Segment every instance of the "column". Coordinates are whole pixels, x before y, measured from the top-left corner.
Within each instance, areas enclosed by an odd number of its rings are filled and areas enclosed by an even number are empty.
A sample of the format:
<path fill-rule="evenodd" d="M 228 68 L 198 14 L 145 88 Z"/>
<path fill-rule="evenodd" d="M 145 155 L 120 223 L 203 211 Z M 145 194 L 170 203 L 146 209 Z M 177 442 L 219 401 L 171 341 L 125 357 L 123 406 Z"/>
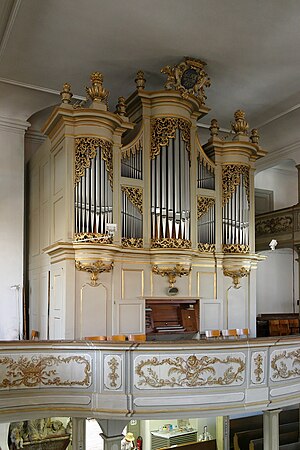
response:
<path fill-rule="evenodd" d="M 86 419 L 84 418 L 72 418 L 72 450 L 85 450 L 86 446 Z"/>
<path fill-rule="evenodd" d="M 0 260 L 2 264 L 0 274 L 0 307 L 1 311 L 0 324 L 0 340 L 18 339 L 22 336 L 23 288 L 23 271 L 24 264 L 23 260 L 24 246 L 24 133 L 30 123 L 16 119 L 0 117 L 0 208 L 1 213 L 0 218 Z"/>
<path fill-rule="evenodd" d="M 264 411 L 263 414 L 263 428 L 264 450 L 279 450 L 279 415 L 282 410 L 277 408 L 276 410 Z"/>
<path fill-rule="evenodd" d="M 229 416 L 217 416 L 216 419 L 216 436 L 217 446 L 218 450 L 230 450 L 230 421 Z"/>
<path fill-rule="evenodd" d="M 102 419 L 96 419 L 102 429 L 102 433 L 100 435 L 103 439 L 103 450 L 120 450 L 121 446 L 121 441 L 124 436 L 122 433 L 123 429 L 128 425 L 129 420 L 124 420 Z"/>

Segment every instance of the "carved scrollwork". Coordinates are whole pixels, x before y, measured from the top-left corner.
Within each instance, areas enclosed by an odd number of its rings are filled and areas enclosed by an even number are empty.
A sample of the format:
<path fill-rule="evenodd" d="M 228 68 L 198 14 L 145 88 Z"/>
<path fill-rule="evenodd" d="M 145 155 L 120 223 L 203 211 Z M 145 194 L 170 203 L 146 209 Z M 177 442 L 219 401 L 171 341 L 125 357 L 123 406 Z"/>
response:
<path fill-rule="evenodd" d="M 175 248 L 179 249 L 182 248 L 184 249 L 191 248 L 191 241 L 189 240 L 178 238 L 180 239 L 168 238 L 163 238 L 161 239 L 152 239 L 151 242 L 151 247 L 154 248 Z"/>
<path fill-rule="evenodd" d="M 123 236 L 122 241 L 122 247 L 127 248 L 143 248 L 143 239 L 141 238 L 124 238 Z"/>
<path fill-rule="evenodd" d="M 248 133 L 248 131 L 249 125 L 245 119 L 245 112 L 241 110 L 237 110 L 234 114 L 235 121 L 231 123 L 232 131 L 233 129 L 234 133 L 242 135 L 247 135 Z"/>
<path fill-rule="evenodd" d="M 107 104 L 108 101 L 109 91 L 104 88 L 103 87 L 103 75 L 99 72 L 93 72 L 91 75 L 90 79 L 92 83 L 92 87 L 86 87 L 86 91 L 87 95 L 92 99 L 90 100 L 97 102 L 101 102 Z"/>
<path fill-rule="evenodd" d="M 300 375 L 300 348 L 297 348 L 290 351 L 285 350 L 281 351 L 274 351 L 271 356 L 271 379 L 274 381 L 286 380 L 292 378 L 298 378 Z"/>
<path fill-rule="evenodd" d="M 244 254 L 249 253 L 250 249 L 249 245 L 241 244 L 223 244 L 222 246 L 222 250 L 224 253 L 237 254 Z"/>
<path fill-rule="evenodd" d="M 89 386 L 91 381 L 91 365 L 89 360 L 83 356 L 70 356 L 34 355 L 30 356 L 32 357 L 18 356 L 11 357 L 7 356 L 0 358 L 1 375 L 0 380 L 0 388 L 10 389 L 15 387 L 32 388 L 43 386 Z M 81 370 L 82 378 L 78 377 Z M 71 374 L 77 374 L 75 379 Z M 80 372 L 77 371 L 80 366 Z"/>
<path fill-rule="evenodd" d="M 121 186 L 122 192 L 124 192 L 131 203 L 138 209 L 141 214 L 143 214 L 143 189 L 138 187 L 128 186 L 123 186 L 125 185 Z"/>
<path fill-rule="evenodd" d="M 197 216 L 198 220 L 209 211 L 209 209 L 213 207 L 215 203 L 215 199 L 211 197 L 197 196 Z"/>
<path fill-rule="evenodd" d="M 153 159 L 160 154 L 160 150 L 162 146 L 167 146 L 169 143 L 169 139 L 174 139 L 176 134 L 176 130 L 178 129 L 182 132 L 181 135 L 182 140 L 186 143 L 186 150 L 190 153 L 190 130 L 191 126 L 190 122 L 184 119 L 180 118 L 170 118 L 166 117 L 164 118 L 157 118 L 151 119 L 151 148 L 150 155 L 151 159 Z"/>
<path fill-rule="evenodd" d="M 241 181 L 241 174 L 243 177 L 243 182 L 246 193 L 248 204 L 250 203 L 249 178 L 249 166 L 241 164 L 226 164 L 222 166 L 222 189 L 223 195 L 222 202 L 224 206 L 229 200 L 235 192 Z"/>
<path fill-rule="evenodd" d="M 98 260 L 92 263 L 82 263 L 78 260 L 75 260 L 75 266 L 77 270 L 81 271 L 85 271 L 91 274 L 91 285 L 93 286 L 97 286 L 98 275 L 103 272 L 109 272 L 112 270 L 113 266 L 113 262 L 109 264 L 102 263 L 104 262 L 100 260 Z"/>
<path fill-rule="evenodd" d="M 137 380 L 136 385 L 151 388 L 189 388 L 209 386 L 223 386 L 235 384 L 238 385 L 243 383 L 245 376 L 245 363 L 244 356 L 240 355 L 235 356 L 231 355 L 213 355 L 209 356 L 205 355 L 190 355 L 186 357 L 179 356 L 172 358 L 159 358 L 155 356 L 147 359 L 141 359 L 135 367 L 135 372 L 137 376 Z"/>
<path fill-rule="evenodd" d="M 203 243 L 198 243 L 198 249 L 200 252 L 211 253 L 215 252 L 216 248 L 216 246 L 215 244 Z"/>
<path fill-rule="evenodd" d="M 223 270 L 224 276 L 227 276 L 232 278 L 234 288 L 238 288 L 240 283 L 240 278 L 249 276 L 250 270 L 243 267 L 242 267 L 238 269 L 230 269 L 224 268 Z"/>
<path fill-rule="evenodd" d="M 168 90 L 173 89 L 179 91 L 183 98 L 188 98 L 189 95 L 196 97 L 201 105 L 205 105 L 206 96 L 204 89 L 206 87 L 210 87 L 211 84 L 210 79 L 204 69 L 206 63 L 198 59 L 187 57 L 185 57 L 184 61 L 172 67 L 168 65 L 161 69 L 161 72 L 167 75 L 167 80 L 164 87 Z"/>
<path fill-rule="evenodd" d="M 255 365 L 254 373 L 255 377 L 255 382 L 257 383 L 261 383 L 263 380 L 263 372 L 264 374 L 263 365 L 264 359 L 262 354 L 260 353 L 256 353 L 253 359 L 253 361 Z"/>
<path fill-rule="evenodd" d="M 105 162 L 111 187 L 113 188 L 113 160 L 112 143 L 103 139 L 99 138 L 80 137 L 75 139 L 75 185 L 79 182 L 81 177 L 85 174 L 85 169 L 90 167 L 90 163 L 91 159 L 95 158 L 97 153 L 97 149 L 100 148 L 102 158 Z"/>
<path fill-rule="evenodd" d="M 110 380 L 110 386 L 114 388 L 118 387 L 117 386 L 116 380 L 117 381 L 119 377 L 118 372 L 119 364 L 120 364 L 116 358 L 114 357 L 113 357 L 108 361 L 108 365 L 110 369 L 110 374 L 109 372 L 108 377 Z"/>
<path fill-rule="evenodd" d="M 172 268 L 160 268 L 156 265 L 155 264 L 152 268 L 152 272 L 159 275 L 164 276 L 162 277 L 167 276 L 169 281 L 170 287 L 174 287 L 173 286 L 176 281 L 176 277 L 186 276 L 190 274 L 191 268 L 192 267 L 186 268 L 184 267 L 180 264 L 175 264 L 177 265 Z"/>
<path fill-rule="evenodd" d="M 293 219 L 292 215 L 288 216 L 284 215 L 286 216 L 280 216 L 267 219 L 265 219 L 257 220 L 255 226 L 257 235 L 271 234 L 284 232 L 288 232 L 292 231 L 293 227 Z"/>
<path fill-rule="evenodd" d="M 107 234 L 93 233 L 83 232 L 81 233 L 75 233 L 74 236 L 74 241 L 77 242 L 90 242 L 102 244 L 112 244 L 113 240 L 112 236 L 111 236 Z"/>

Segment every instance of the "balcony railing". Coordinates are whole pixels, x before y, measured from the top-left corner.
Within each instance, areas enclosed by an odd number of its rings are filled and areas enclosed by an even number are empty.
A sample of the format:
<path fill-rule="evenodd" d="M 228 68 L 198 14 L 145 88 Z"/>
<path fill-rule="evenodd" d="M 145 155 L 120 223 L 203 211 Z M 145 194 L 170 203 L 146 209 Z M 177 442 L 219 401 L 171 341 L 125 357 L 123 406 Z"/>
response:
<path fill-rule="evenodd" d="M 67 415 L 72 417 L 129 418 L 181 417 L 185 415 L 197 417 L 264 410 L 300 403 L 300 335 L 282 338 L 272 338 L 207 341 L 203 340 L 167 342 L 132 343 L 128 342 L 119 343 L 78 341 L 23 341 L 1 342 L 0 359 L 0 416 L 2 421 L 21 420 L 32 414 L 36 417 Z"/>
<path fill-rule="evenodd" d="M 278 210 L 262 214 L 256 216 L 255 222 L 256 242 L 256 250 L 262 250 L 269 249 L 269 244 L 271 239 L 276 239 L 280 248 L 292 248 L 300 244 L 300 203 L 291 207 Z"/>

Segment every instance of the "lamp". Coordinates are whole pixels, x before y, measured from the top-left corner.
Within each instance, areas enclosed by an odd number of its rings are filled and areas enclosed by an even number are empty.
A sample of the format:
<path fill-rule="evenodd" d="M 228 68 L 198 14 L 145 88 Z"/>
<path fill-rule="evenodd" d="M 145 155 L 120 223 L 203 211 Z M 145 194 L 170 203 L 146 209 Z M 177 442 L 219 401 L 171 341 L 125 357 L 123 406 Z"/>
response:
<path fill-rule="evenodd" d="M 277 240 L 273 239 L 272 239 L 269 244 L 269 248 L 270 247 L 272 251 L 274 251 L 278 243 Z"/>

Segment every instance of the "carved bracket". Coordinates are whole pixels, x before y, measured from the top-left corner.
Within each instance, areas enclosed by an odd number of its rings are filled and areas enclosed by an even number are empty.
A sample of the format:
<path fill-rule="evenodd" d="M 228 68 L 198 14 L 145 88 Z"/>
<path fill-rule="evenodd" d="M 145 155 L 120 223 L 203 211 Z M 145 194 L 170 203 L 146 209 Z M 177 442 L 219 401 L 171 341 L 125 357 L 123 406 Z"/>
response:
<path fill-rule="evenodd" d="M 85 271 L 91 274 L 91 283 L 92 287 L 97 285 L 98 275 L 103 272 L 109 272 L 112 270 L 113 266 L 113 262 L 109 264 L 105 264 L 100 260 L 98 260 L 93 263 L 81 263 L 78 259 L 77 261 L 76 259 L 75 264 L 76 269 L 81 271 Z"/>
<path fill-rule="evenodd" d="M 153 265 L 152 270 L 152 272 L 158 275 L 164 276 L 168 276 L 169 284 L 171 288 L 173 287 L 177 276 L 181 277 L 182 276 L 188 276 L 191 271 L 191 267 L 187 268 L 185 268 L 180 264 L 175 264 L 177 265 L 172 268 L 164 268 L 160 269 L 157 265 Z"/>
<path fill-rule="evenodd" d="M 232 278 L 233 282 L 233 287 L 236 289 L 240 287 L 240 278 L 248 276 L 250 272 L 250 270 L 245 268 L 246 267 L 242 267 L 240 268 L 235 270 L 223 269 L 224 276 L 228 276 Z"/>

